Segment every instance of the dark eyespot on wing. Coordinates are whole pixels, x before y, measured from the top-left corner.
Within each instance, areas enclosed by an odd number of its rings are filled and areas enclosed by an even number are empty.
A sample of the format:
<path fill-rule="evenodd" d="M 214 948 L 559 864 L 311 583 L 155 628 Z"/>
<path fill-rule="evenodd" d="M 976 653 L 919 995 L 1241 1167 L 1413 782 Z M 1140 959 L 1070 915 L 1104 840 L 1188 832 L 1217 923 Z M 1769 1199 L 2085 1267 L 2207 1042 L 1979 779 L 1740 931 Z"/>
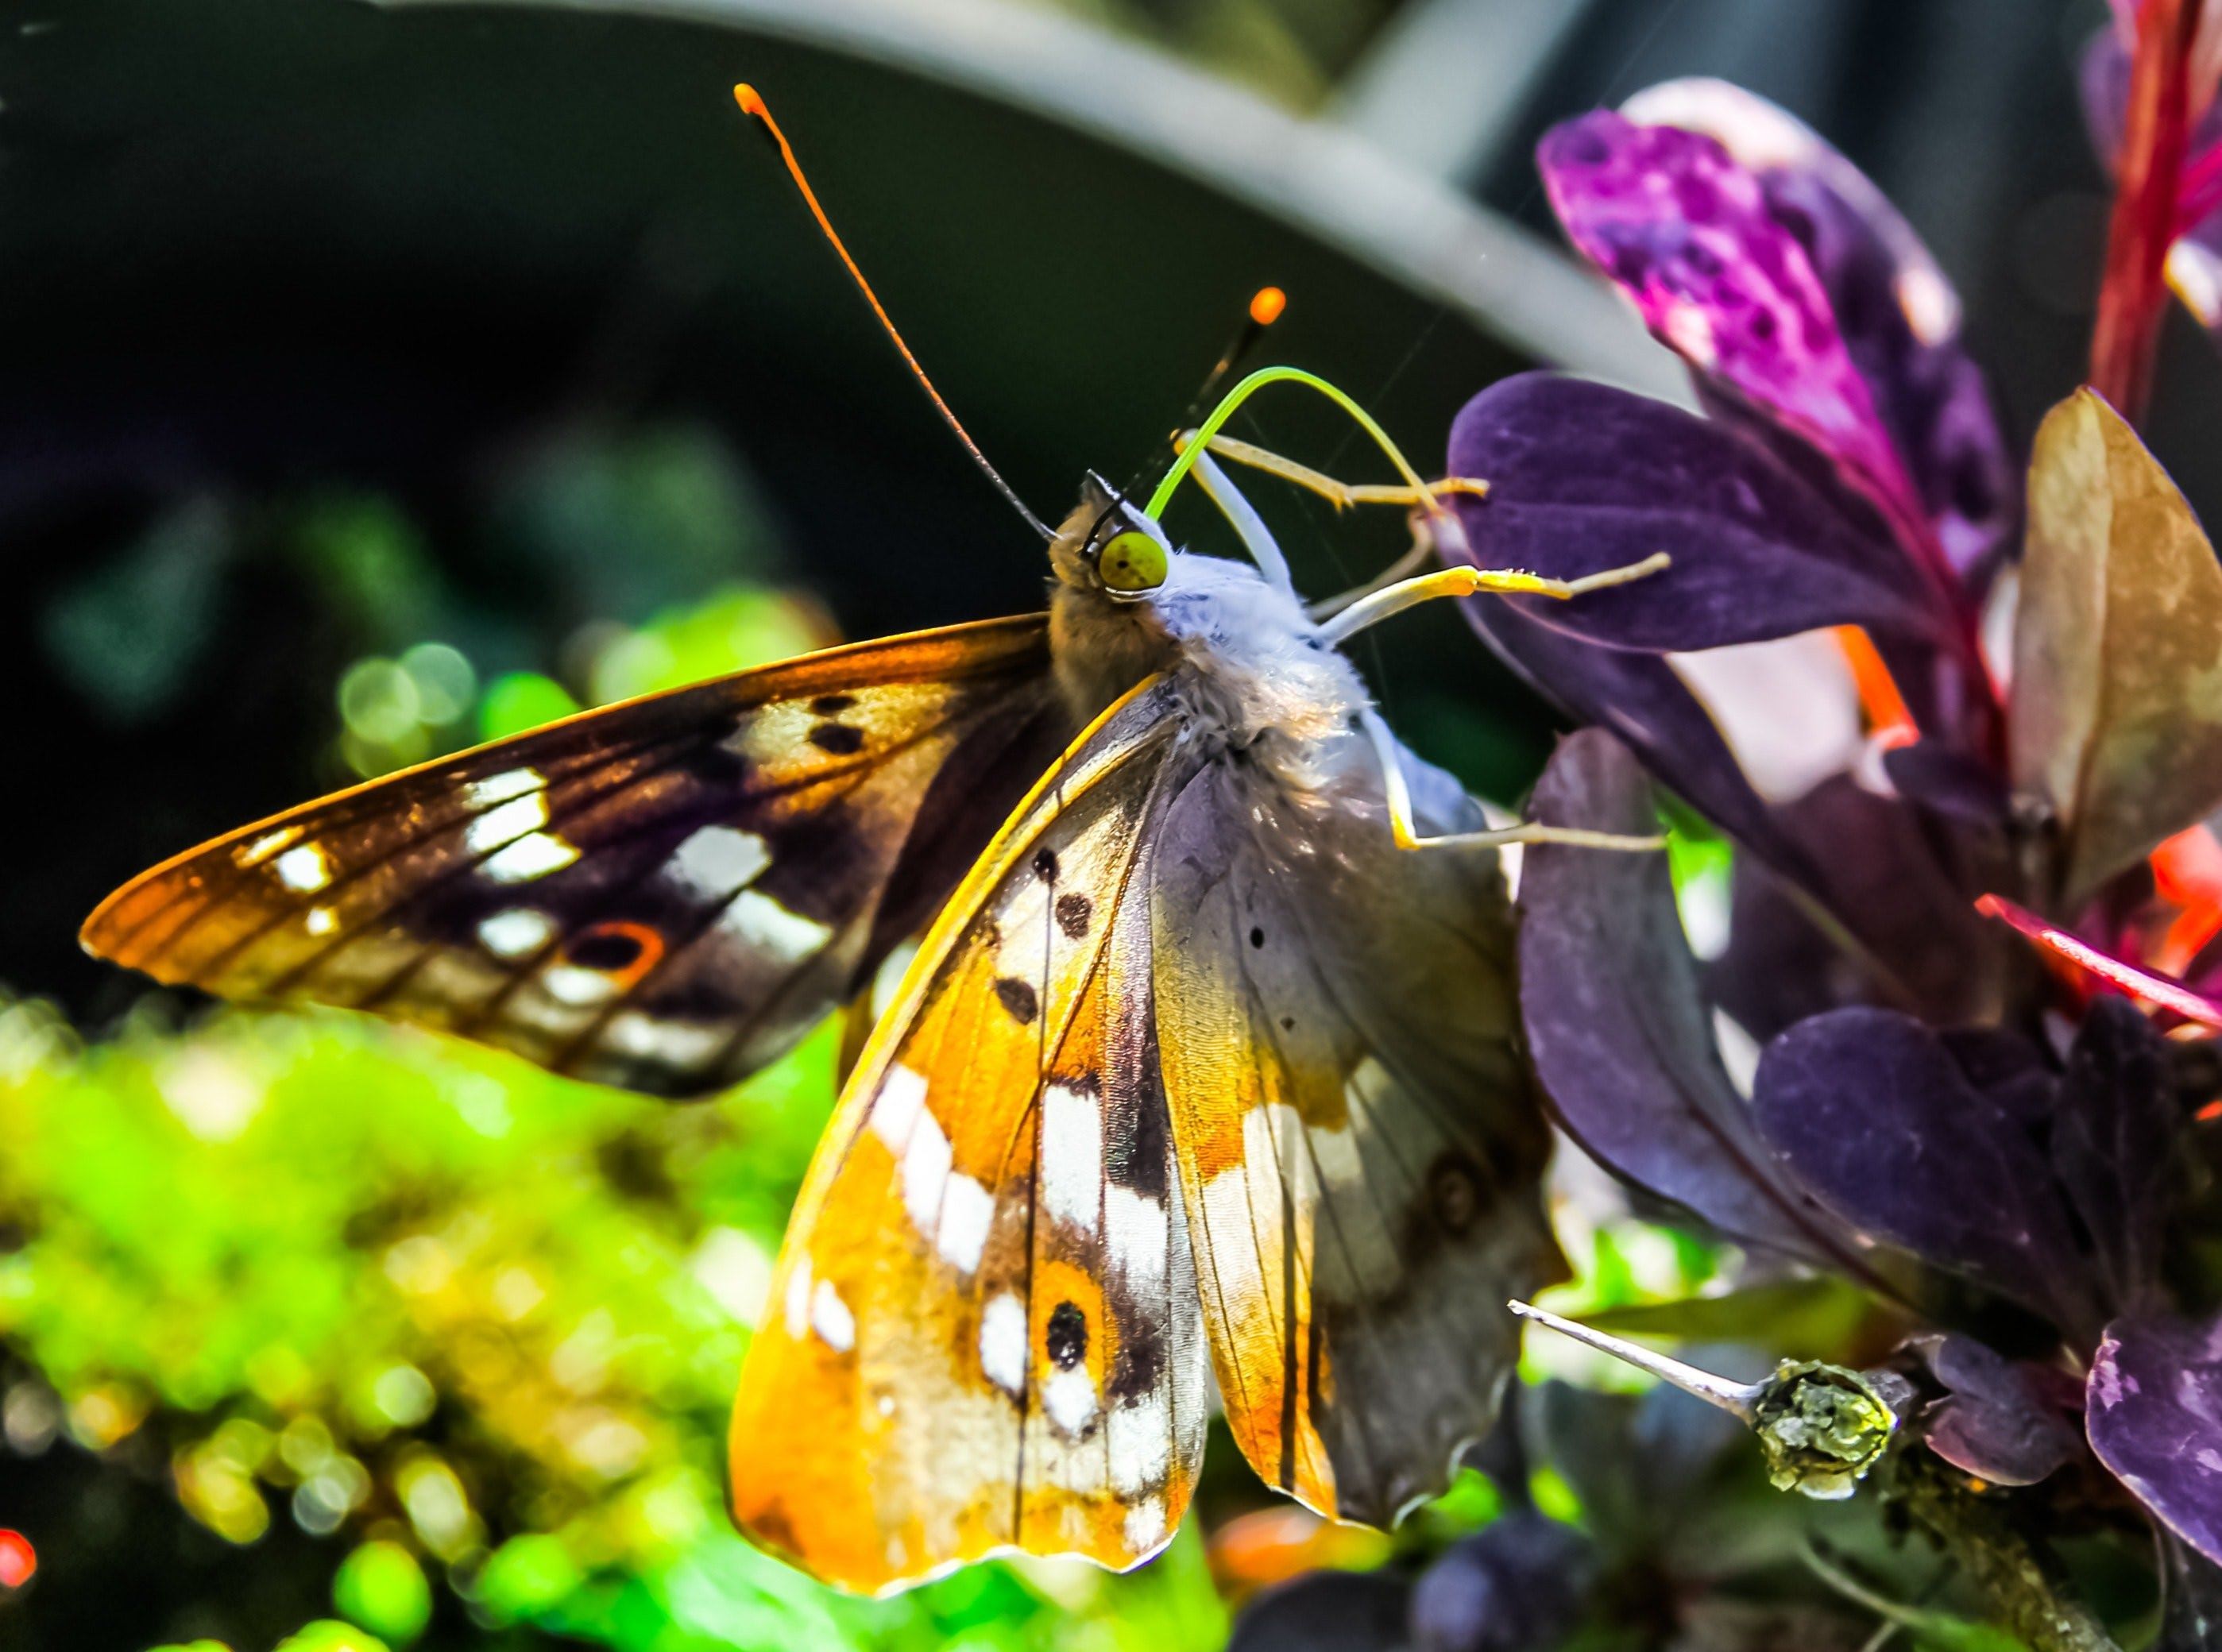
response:
<path fill-rule="evenodd" d="M 1076 892 L 1069 892 L 1058 897 L 1054 909 L 1057 923 L 1067 937 L 1077 941 L 1085 936 L 1092 913 L 1092 904 L 1088 897 Z"/>
<path fill-rule="evenodd" d="M 995 981 L 994 991 L 998 999 L 1007 1011 L 1021 1024 L 1031 1023 L 1039 1013 L 1038 993 L 1031 984 L 1014 977 L 1004 977 Z"/>
<path fill-rule="evenodd" d="M 811 743 L 830 754 L 839 755 L 853 754 L 861 749 L 864 742 L 863 731 L 851 725 L 829 722 L 814 725 L 808 735 Z"/>
<path fill-rule="evenodd" d="M 640 926 L 606 922 L 586 930 L 573 938 L 563 949 L 566 961 L 584 967 L 607 972 L 626 969 L 637 962 L 648 949 L 648 942 L 636 931 Z"/>
<path fill-rule="evenodd" d="M 1045 848 L 1037 852 L 1031 865 L 1035 874 L 1044 883 L 1054 883 L 1058 876 L 1058 861 L 1057 854 L 1051 849 Z"/>
<path fill-rule="evenodd" d="M 1058 1303 L 1051 1314 L 1045 1330 L 1045 1348 L 1052 1361 L 1061 1369 L 1070 1369 L 1085 1358 L 1089 1342 L 1089 1330 L 1085 1314 L 1077 1305 L 1069 1300 Z"/>

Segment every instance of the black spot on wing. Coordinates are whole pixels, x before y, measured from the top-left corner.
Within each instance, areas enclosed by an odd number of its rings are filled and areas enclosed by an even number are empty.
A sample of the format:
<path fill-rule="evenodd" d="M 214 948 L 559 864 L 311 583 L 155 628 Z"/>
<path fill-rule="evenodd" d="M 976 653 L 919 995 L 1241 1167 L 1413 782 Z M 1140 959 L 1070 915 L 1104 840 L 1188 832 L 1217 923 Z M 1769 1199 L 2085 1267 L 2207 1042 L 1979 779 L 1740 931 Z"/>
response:
<path fill-rule="evenodd" d="M 1035 989 L 1031 984 L 1014 977 L 1004 977 L 995 981 L 994 991 L 998 999 L 1007 1012 L 1022 1025 L 1031 1023 L 1039 1012 L 1039 998 Z"/>
<path fill-rule="evenodd" d="M 1032 866 L 1036 876 L 1045 883 L 1054 883 L 1058 876 L 1059 867 L 1058 859 L 1053 850 L 1045 848 L 1037 851 L 1033 860 Z"/>
<path fill-rule="evenodd" d="M 1092 904 L 1088 897 L 1076 892 L 1068 892 L 1057 898 L 1054 907 L 1055 918 L 1059 927 L 1069 939 L 1078 941 L 1085 936 L 1092 913 Z"/>
<path fill-rule="evenodd" d="M 1085 1357 L 1089 1336 L 1085 1314 L 1074 1302 L 1062 1301 L 1051 1311 L 1045 1328 L 1045 1348 L 1051 1361 L 1061 1369 L 1071 1369 Z"/>
<path fill-rule="evenodd" d="M 564 949 L 567 961 L 590 969 L 606 972 L 623 970 L 637 962 L 644 948 L 643 939 L 625 928 L 603 924 L 573 938 Z"/>
<path fill-rule="evenodd" d="M 856 697 L 847 693 L 835 692 L 819 696 L 811 702 L 811 710 L 815 714 L 825 716 L 833 716 L 853 707 L 857 703 Z"/>
<path fill-rule="evenodd" d="M 863 731 L 851 725 L 829 722 L 813 725 L 807 737 L 812 743 L 831 754 L 840 755 L 853 754 L 861 749 L 864 742 Z"/>

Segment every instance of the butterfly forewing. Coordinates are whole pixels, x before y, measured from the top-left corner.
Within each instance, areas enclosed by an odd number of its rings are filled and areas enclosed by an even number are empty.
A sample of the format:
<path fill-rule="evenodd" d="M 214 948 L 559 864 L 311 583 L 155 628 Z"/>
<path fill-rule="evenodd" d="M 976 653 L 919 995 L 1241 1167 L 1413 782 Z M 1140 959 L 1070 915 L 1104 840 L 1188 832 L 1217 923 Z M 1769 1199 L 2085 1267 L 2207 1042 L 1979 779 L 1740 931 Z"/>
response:
<path fill-rule="evenodd" d="M 799 1205 L 737 1403 L 731 1441 L 735 1507 L 744 1526 L 832 1580 L 874 1590 L 1004 1548 L 1079 1554 L 1115 1568 L 1133 1564 L 1161 1547 L 1183 1512 L 1202 1442 L 1208 1358 L 1149 1023 L 1151 948 L 1145 900 L 1149 824 L 1172 765 L 1177 728 L 1163 691 L 1146 689 L 1107 716 L 1018 814 L 932 935 L 849 1088 Z"/>
<path fill-rule="evenodd" d="M 144 875 L 106 901 L 85 928 L 88 949 L 169 981 L 234 997 L 307 1000 L 361 1008 L 499 1044 L 552 1068 L 662 1094 L 696 1094 L 731 1082 L 781 1053 L 930 913 L 1070 729 L 1048 685 L 1045 623 L 1028 616 L 858 645 L 609 708 L 359 787 L 213 842 Z"/>
<path fill-rule="evenodd" d="M 1378 794 L 1300 795 L 1237 763 L 1201 768 L 1169 803 L 1153 844 L 1158 1033 L 1207 1322 L 1230 1427 L 1259 1474 L 1322 1512 L 1379 1524 L 1447 1484 L 1458 1449 L 1486 1431 L 1516 1355 L 1516 1326 L 1502 1305 L 1562 1273 L 1536 1194 L 1548 1143 L 1518 1054 L 1509 916 L 1493 853 L 1397 849 Z"/>

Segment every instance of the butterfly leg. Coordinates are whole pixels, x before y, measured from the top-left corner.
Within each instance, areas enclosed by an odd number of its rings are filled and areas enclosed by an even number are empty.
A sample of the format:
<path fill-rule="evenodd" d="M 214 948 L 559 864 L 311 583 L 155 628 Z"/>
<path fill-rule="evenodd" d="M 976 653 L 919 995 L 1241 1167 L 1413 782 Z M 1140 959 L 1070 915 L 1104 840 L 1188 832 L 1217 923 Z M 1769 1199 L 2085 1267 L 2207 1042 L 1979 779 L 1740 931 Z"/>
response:
<path fill-rule="evenodd" d="M 1464 597 L 1486 591 L 1505 594 L 1535 594 L 1566 599 L 1631 582 L 1664 570 L 1671 564 L 1668 554 L 1661 551 L 1635 564 L 1565 580 L 1510 569 L 1484 569 L 1461 565 L 1399 580 L 1373 591 L 1349 604 L 1321 625 L 1321 633 L 1329 643 L 1340 644 L 1356 633 L 1422 603 L 1444 598 Z"/>
<path fill-rule="evenodd" d="M 1205 444 L 1209 453 L 1219 458 L 1271 474 L 1321 496 L 1338 510 L 1360 504 L 1389 504 L 1440 510 L 1447 496 L 1486 497 L 1490 484 L 1478 478 L 1453 477 L 1416 485 L 1408 481 L 1393 484 L 1349 484 L 1262 447 L 1223 435 L 1211 436 Z M 1197 434 L 1190 429 L 1176 437 L 1177 450 L 1185 447 Z"/>
<path fill-rule="evenodd" d="M 1400 849 L 1452 848 L 1476 848 L 1543 843 L 1628 852 L 1663 850 L 1668 840 L 1663 835 L 1634 836 L 1523 822 L 1501 829 L 1425 836 L 1419 831 L 1397 742 L 1381 716 L 1369 708 L 1361 714 L 1365 732 L 1373 746 L 1383 773 L 1384 798 L 1395 842 Z"/>

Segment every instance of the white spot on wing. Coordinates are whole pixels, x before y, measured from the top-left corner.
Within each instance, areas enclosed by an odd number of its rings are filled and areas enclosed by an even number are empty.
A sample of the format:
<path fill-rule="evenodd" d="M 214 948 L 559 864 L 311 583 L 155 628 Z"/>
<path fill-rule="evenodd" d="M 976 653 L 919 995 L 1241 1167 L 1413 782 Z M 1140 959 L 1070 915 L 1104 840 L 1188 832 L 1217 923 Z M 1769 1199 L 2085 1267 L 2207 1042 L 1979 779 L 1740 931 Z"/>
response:
<path fill-rule="evenodd" d="M 930 1111 L 921 1110 L 910 1132 L 901 1165 L 905 1207 L 915 1229 L 922 1235 L 934 1230 L 953 1157 L 951 1142 Z"/>
<path fill-rule="evenodd" d="M 1066 1435 L 1078 1436 L 1095 1416 L 1098 1402 L 1094 1381 L 1084 1363 L 1057 1373 L 1044 1384 L 1042 1392 L 1045 1411 L 1053 1424 Z"/>
<path fill-rule="evenodd" d="M 555 964 L 542 971 L 539 980 L 546 992 L 562 1004 L 584 1006 L 605 1001 L 615 992 L 618 983 L 608 973 L 574 965 Z"/>
<path fill-rule="evenodd" d="M 980 1333 L 981 1367 L 989 1379 L 1014 1398 L 1024 1393 L 1027 1357 L 1026 1310 L 1015 1293 L 1006 1291 L 989 1301 L 982 1311 Z"/>
<path fill-rule="evenodd" d="M 506 845 L 480 865 L 479 871 L 483 876 L 497 883 L 513 884 L 530 881 L 570 865 L 581 856 L 578 848 L 556 834 L 536 830 Z"/>
<path fill-rule="evenodd" d="M 898 1156 L 905 1151 L 912 1128 L 925 1101 L 927 1086 L 924 1078 L 911 1068 L 897 1066 L 888 1071 L 871 1106 L 869 1123 L 872 1131 Z"/>
<path fill-rule="evenodd" d="M 781 961 L 798 961 L 818 951 L 832 936 L 830 927 L 792 912 L 775 900 L 754 889 L 745 889 L 720 916 L 719 927 Z"/>
<path fill-rule="evenodd" d="M 836 1352 L 847 1352 L 854 1346 L 856 1328 L 853 1314 L 842 1300 L 830 1281 L 820 1279 L 816 1285 L 810 1299 L 810 1324 L 821 1339 Z"/>
<path fill-rule="evenodd" d="M 724 1028 L 658 1018 L 639 1011 L 626 1009 L 612 1015 L 600 1035 L 603 1042 L 614 1052 L 634 1058 L 659 1061 L 678 1069 L 700 1068 L 725 1049 L 731 1034 Z"/>
<path fill-rule="evenodd" d="M 694 895 L 703 899 L 725 899 L 747 885 L 770 864 L 770 855 L 764 840 L 757 835 L 720 824 L 700 828 L 681 843 L 664 867 L 668 875 Z"/>
<path fill-rule="evenodd" d="M 1114 1185 L 1106 1184 L 1102 1189 L 1106 1226 L 1106 1254 L 1129 1288 L 1142 1293 L 1156 1290 L 1162 1284 L 1167 1264 L 1169 1230 L 1168 1211 L 1164 1205 Z"/>
<path fill-rule="evenodd" d="M 1165 1536 L 1164 1507 L 1161 1499 L 1152 1498 L 1130 1508 L 1124 1520 L 1123 1531 L 1130 1553 L 1139 1554 L 1156 1547 Z"/>
<path fill-rule="evenodd" d="M 272 868 L 286 888 L 301 892 L 312 892 L 323 889 L 332 880 L 329 859 L 320 846 L 310 842 L 288 850 L 276 858 Z"/>
<path fill-rule="evenodd" d="M 466 851 L 476 856 L 510 842 L 546 823 L 549 817 L 545 792 L 534 791 L 494 807 L 470 821 L 466 828 L 463 841 Z"/>
<path fill-rule="evenodd" d="M 551 939 L 556 928 L 552 917 L 534 909 L 519 907 L 499 911 L 481 921 L 476 932 L 481 943 L 496 956 L 513 960 L 537 951 Z"/>
<path fill-rule="evenodd" d="M 304 917 L 304 927 L 309 935 L 321 936 L 332 933 L 337 928 L 337 915 L 335 909 L 327 905 L 317 905 L 311 908 Z"/>
<path fill-rule="evenodd" d="M 1091 1234 L 1096 1230 L 1102 1185 L 1102 1114 L 1097 1098 L 1062 1085 L 1051 1085 L 1045 1089 L 1043 1116 L 1042 1175 L 1044 1205 L 1051 1215 Z"/>
<path fill-rule="evenodd" d="M 949 1176 L 941 1207 L 936 1245 L 943 1258 L 968 1275 L 977 1269 L 991 1224 L 995 1204 L 991 1195 L 976 1179 L 960 1173 Z"/>
<path fill-rule="evenodd" d="M 534 767 L 522 767 L 467 784 L 461 790 L 465 803 L 474 809 L 482 809 L 510 801 L 528 792 L 543 790 L 547 783 L 544 776 Z"/>
<path fill-rule="evenodd" d="M 1112 1488 L 1123 1499 L 1132 1499 L 1164 1487 L 1171 1471 L 1171 1428 L 1167 1396 L 1161 1391 L 1118 1402 L 1107 1414 L 1106 1426 Z"/>

